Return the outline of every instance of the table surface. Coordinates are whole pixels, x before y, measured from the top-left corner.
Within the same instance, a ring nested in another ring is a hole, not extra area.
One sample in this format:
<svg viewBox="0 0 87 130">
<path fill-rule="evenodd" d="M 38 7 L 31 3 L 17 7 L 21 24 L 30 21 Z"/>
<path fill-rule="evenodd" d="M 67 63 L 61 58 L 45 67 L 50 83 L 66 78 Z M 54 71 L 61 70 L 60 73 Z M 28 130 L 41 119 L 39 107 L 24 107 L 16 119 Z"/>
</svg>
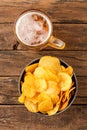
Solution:
<svg viewBox="0 0 87 130">
<path fill-rule="evenodd" d="M 87 1 L 85 0 L 81 0 L 73 1 L 69 0 L 64 2 L 59 0 L 23 0 L 1 0 L 0 3 L 0 130 L 87 130 Z M 60 115 L 48 117 L 42 116 L 28 112 L 24 106 L 18 103 L 18 98 L 19 94 L 18 89 L 18 80 L 21 72 L 27 63 L 34 59 L 45 55 L 49 55 L 56 56 L 62 59 L 72 66 L 77 76 L 78 82 L 78 94 L 75 100 L 69 109 Z M 46 12 L 50 16 L 53 23 L 53 27 L 54 29 L 53 34 L 57 37 L 61 39 L 66 42 L 66 48 L 63 50 L 59 50 L 49 47 L 46 48 L 41 51 L 38 51 L 32 50 L 26 46 L 25 46 L 17 41 L 14 31 L 14 28 L 15 22 L 18 17 L 20 13 L 27 9 L 33 9 L 41 9 Z"/>
</svg>

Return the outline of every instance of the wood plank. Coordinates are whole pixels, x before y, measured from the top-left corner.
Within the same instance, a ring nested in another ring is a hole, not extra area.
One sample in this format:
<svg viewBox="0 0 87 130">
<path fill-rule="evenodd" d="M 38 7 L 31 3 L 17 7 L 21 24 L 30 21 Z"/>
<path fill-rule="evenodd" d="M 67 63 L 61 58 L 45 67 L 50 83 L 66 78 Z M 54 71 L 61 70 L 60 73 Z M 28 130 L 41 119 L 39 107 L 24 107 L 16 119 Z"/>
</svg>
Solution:
<svg viewBox="0 0 87 130">
<path fill-rule="evenodd" d="M 67 111 L 59 115 L 49 117 L 36 114 L 28 112 L 25 108 L 24 106 L 13 106 L 7 105 L 9 106 L 0 106 L 0 129 L 3 130 L 19 130 L 17 129 L 26 130 L 50 130 L 48 129 L 53 130 L 68 130 L 66 129 L 71 130 L 87 130 L 87 104 L 86 106 L 82 105 L 78 106 L 74 105 L 76 106 L 71 106 Z"/>
<path fill-rule="evenodd" d="M 87 47 L 86 35 L 87 37 L 87 24 L 66 24 L 68 25 L 64 24 L 54 24 L 53 28 L 54 26 L 54 33 L 53 34 L 57 37 L 65 42 L 66 44 L 65 50 L 87 50 L 86 46 Z"/>
<path fill-rule="evenodd" d="M 87 96 L 86 97 L 78 97 L 78 95 L 72 105 L 74 104 L 75 105 L 87 105 Z M 86 96 L 87 94 L 87 93 L 86 91 Z"/>
<path fill-rule="evenodd" d="M 46 1 L 34 0 L 29 0 L 31 1 L 25 0 L 20 0 L 22 1 L 16 0 L 2 0 L 2 2 L 0 2 L 0 5 L 10 5 L 11 6 L 15 4 L 16 6 L 20 5 L 31 4 L 36 4 L 40 2 L 44 5 L 45 4 L 50 4 L 48 3 L 52 4 L 51 3 L 61 2 L 61 0 L 50 0 Z M 67 2 L 72 2 L 70 3 L 75 2 L 83 2 L 87 0 L 67 0 L 69 1 L 65 0 L 67 1 L 63 0 L 62 1 L 62 3 Z"/>
<path fill-rule="evenodd" d="M 87 76 L 87 51 L 34 51 L 30 50 L 28 51 L 0 51 L 0 76 L 13 75 L 19 75 L 24 67 L 32 60 L 37 59 L 35 58 L 41 57 L 45 55 L 50 55 L 58 57 L 65 61 L 73 67 L 76 74 L 76 75 L 83 76 Z"/>
<path fill-rule="evenodd" d="M 18 88 L 18 77 L 0 77 L 0 104 L 18 104 L 18 95 L 19 97 Z"/>
<path fill-rule="evenodd" d="M 18 101 L 19 94 L 18 87 L 18 83 L 19 77 L 0 77 L 0 104 L 19 104 Z M 82 77 L 78 77 L 79 86 L 78 89 L 78 93 L 76 98 L 74 102 L 72 103 L 75 104 L 87 104 L 87 85 L 86 78 Z"/>
<path fill-rule="evenodd" d="M 86 47 L 87 41 L 86 42 L 87 36 L 87 24 L 53 24 L 54 30 L 53 35 L 54 35 L 59 38 L 65 42 L 66 42 L 66 46 L 65 50 L 87 50 L 87 45 Z M 14 50 L 12 49 L 21 50 L 28 50 L 30 49 L 26 46 L 22 44 L 17 42 L 16 34 L 14 33 L 15 27 L 14 29 L 14 24 L 0 24 L 0 50 Z M 53 48 L 47 47 L 47 49 L 51 50 Z"/>
<path fill-rule="evenodd" d="M 30 9 L 34 8 L 32 9 L 38 8 L 36 9 L 41 9 L 46 12 L 47 12 L 50 17 L 51 17 L 52 21 L 52 22 L 65 23 L 87 23 L 87 2 L 62 2 L 64 1 L 60 2 L 55 0 L 53 1 L 54 0 L 44 1 L 34 1 L 32 0 L 31 2 L 26 0 L 27 1 L 22 0 L 22 2 L 17 2 L 13 1 L 12 3 L 12 1 L 6 2 L 5 0 L 4 4 L 1 0 L 0 5 L 0 23 L 7 22 L 14 22 L 16 20 L 20 13 L 21 13 L 25 10 Z"/>
<path fill-rule="evenodd" d="M 53 34 L 57 37 L 61 39 L 65 42 L 66 42 L 66 45 L 65 50 L 87 50 L 87 24 L 54 24 L 53 26 L 54 28 L 54 30 Z M 23 44 L 17 42 L 16 34 L 14 33 L 15 27 L 14 29 L 14 24 L 0 24 L 0 50 L 16 50 L 14 49 L 19 50 L 29 50 L 29 48 L 28 47 L 23 45 Z M 47 47 L 47 49 L 51 50 L 53 48 Z"/>
</svg>

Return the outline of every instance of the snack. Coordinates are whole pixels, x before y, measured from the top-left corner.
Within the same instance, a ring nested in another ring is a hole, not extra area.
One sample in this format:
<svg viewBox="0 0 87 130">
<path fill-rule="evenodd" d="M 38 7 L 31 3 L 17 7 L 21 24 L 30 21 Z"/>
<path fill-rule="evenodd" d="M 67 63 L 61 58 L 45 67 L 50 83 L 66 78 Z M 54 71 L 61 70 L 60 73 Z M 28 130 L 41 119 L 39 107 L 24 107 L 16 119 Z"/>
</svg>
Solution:
<svg viewBox="0 0 87 130">
<path fill-rule="evenodd" d="M 31 112 L 40 112 L 44 114 L 53 115 L 60 111 L 64 110 L 68 105 L 71 98 L 73 94 L 73 92 L 74 88 L 75 90 L 74 83 L 72 80 L 73 72 L 73 68 L 70 66 L 69 65 L 66 69 L 62 64 L 61 66 L 59 59 L 55 57 L 49 56 L 43 56 L 39 61 L 39 63 L 35 63 L 26 67 L 23 81 L 21 81 L 21 87 L 22 93 L 20 97 L 18 99 L 19 102 L 24 104 L 27 109 Z"/>
</svg>

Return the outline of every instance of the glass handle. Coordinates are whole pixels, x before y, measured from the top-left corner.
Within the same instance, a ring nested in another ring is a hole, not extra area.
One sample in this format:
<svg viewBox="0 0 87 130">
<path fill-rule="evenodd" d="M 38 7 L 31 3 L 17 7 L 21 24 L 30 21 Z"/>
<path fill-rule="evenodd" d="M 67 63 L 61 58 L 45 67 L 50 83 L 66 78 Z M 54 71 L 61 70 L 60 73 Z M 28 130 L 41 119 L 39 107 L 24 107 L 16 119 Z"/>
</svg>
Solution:
<svg viewBox="0 0 87 130">
<path fill-rule="evenodd" d="M 49 40 L 49 44 L 48 45 L 54 48 L 59 49 L 64 49 L 65 47 L 65 42 L 64 42 L 61 40 L 53 36 L 51 36 Z"/>
</svg>

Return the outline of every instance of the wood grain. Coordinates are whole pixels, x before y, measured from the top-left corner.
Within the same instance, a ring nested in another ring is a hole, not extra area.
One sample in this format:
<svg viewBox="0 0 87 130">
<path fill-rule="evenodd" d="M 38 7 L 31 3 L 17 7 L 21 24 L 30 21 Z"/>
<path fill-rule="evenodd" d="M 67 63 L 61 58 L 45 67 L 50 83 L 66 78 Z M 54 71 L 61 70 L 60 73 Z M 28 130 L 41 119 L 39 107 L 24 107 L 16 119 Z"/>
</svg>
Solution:
<svg viewBox="0 0 87 130">
<path fill-rule="evenodd" d="M 0 3 L 0 130 L 87 130 L 87 0 L 51 0 L 1 0 Z M 78 92 L 77 96 L 75 100 L 69 109 L 65 112 L 59 115 L 49 117 L 28 112 L 24 105 L 19 104 L 18 101 L 19 92 L 18 91 L 18 84 L 19 76 L 22 70 L 26 65 L 28 63 L 32 60 L 39 57 L 43 56 L 44 55 L 49 55 L 56 56 L 62 59 L 72 66 L 77 76 L 78 82 Z M 44 50 L 40 51 L 31 50 L 29 47 L 25 46 L 17 41 L 16 36 L 14 32 L 14 27 L 16 20 L 20 14 L 24 11 L 28 9 L 33 9 L 41 9 L 47 13 L 50 17 L 50 18 L 53 23 L 53 29 L 54 27 L 53 35 L 54 35 L 62 40 L 66 42 L 66 48 L 63 50 L 56 50 L 52 48 L 48 47 Z"/>
<path fill-rule="evenodd" d="M 86 47 L 87 41 L 86 42 L 87 36 L 87 24 L 53 24 L 54 31 L 53 34 L 54 35 L 62 40 L 66 43 L 66 46 L 64 50 L 87 50 L 87 45 Z M 14 24 L 0 24 L 0 50 L 29 50 L 29 48 L 28 47 L 23 45 L 22 43 L 18 43 L 17 41 L 18 41 L 16 37 L 16 34 L 14 32 L 15 28 Z M 52 50 L 54 48 L 47 47 L 46 49 Z"/>
<path fill-rule="evenodd" d="M 18 104 L 18 98 L 19 94 L 18 89 L 18 77 L 0 77 L 0 104 Z"/>
<path fill-rule="evenodd" d="M 87 51 L 34 51 L 30 50 L 28 51 L 0 51 L 0 76 L 13 75 L 19 75 L 24 67 L 32 60 L 33 60 L 39 57 L 39 58 L 44 55 L 50 55 L 55 56 L 62 59 L 73 67 L 76 74 L 76 75 L 83 76 L 87 76 Z"/>
<path fill-rule="evenodd" d="M 0 130 L 20 130 L 18 129 L 25 130 L 50 130 L 48 129 L 53 130 L 68 130 L 66 129 L 71 130 L 86 130 L 87 128 L 87 105 L 85 106 L 79 105 L 81 106 L 72 106 L 65 112 L 59 115 L 49 117 L 36 114 L 35 114 L 28 112 L 24 106 L 14 106 L 16 105 L 12 106 L 8 105 L 6 106 L 2 105 L 4 106 L 0 106 Z"/>
<path fill-rule="evenodd" d="M 62 1 L 60 0 L 46 0 L 48 1 L 41 0 L 43 1 L 35 0 L 29 0 L 31 1 L 25 0 L 20 0 L 22 1 L 16 0 L 2 0 L 2 2 L 0 2 L 1 5 L 14 5 L 14 3 L 16 7 L 17 6 L 24 4 L 22 5 L 27 4 L 39 4 L 40 1 L 42 5 L 43 3 L 43 5 L 46 4 L 44 5 L 48 4 L 48 5 L 53 3 L 57 3 L 60 2 L 58 3 L 71 2 L 83 2 L 87 0 L 65 0 L 67 1 L 63 0 Z"/>
<path fill-rule="evenodd" d="M 18 98 L 20 94 L 19 95 L 18 86 L 19 77 L 0 77 L 0 104 L 19 104 L 18 102 Z M 87 83 L 85 78 L 83 77 L 77 77 L 78 79 L 79 84 L 78 89 L 78 93 L 76 98 L 73 104 L 87 104 Z"/>
<path fill-rule="evenodd" d="M 11 0 L 3 3 L 1 0 L 0 5 L 0 23 L 15 22 L 15 21 L 19 15 L 20 14 L 25 10 L 30 9 L 41 9 L 46 12 L 47 12 L 50 17 L 51 17 L 52 21 L 52 22 L 63 23 L 87 23 L 87 2 L 60 2 L 56 0 L 42 1 L 36 1 L 34 0 L 30 1 L 26 0 L 21 2 L 16 1 L 18 2 L 13 1 L 13 3 Z"/>
</svg>

